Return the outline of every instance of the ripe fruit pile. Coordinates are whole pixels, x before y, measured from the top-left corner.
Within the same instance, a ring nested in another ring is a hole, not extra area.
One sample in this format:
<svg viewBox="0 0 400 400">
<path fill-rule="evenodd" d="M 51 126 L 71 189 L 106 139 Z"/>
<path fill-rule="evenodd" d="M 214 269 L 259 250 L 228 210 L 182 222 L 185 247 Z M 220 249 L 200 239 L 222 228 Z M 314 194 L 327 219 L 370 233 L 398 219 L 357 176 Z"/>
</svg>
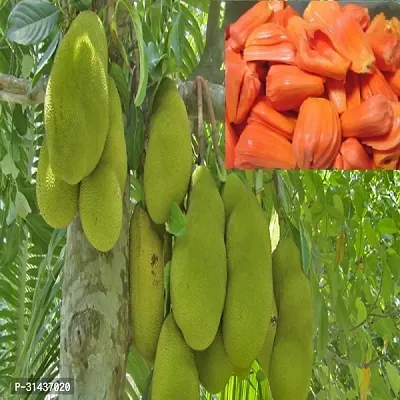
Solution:
<svg viewBox="0 0 400 400">
<path fill-rule="evenodd" d="M 312 364 L 312 310 L 308 282 L 301 269 L 299 252 L 293 242 L 282 239 L 272 261 L 268 222 L 261 207 L 253 194 L 235 174 L 229 174 L 221 194 L 207 166 L 197 166 L 192 173 L 191 149 L 188 118 L 185 107 L 173 82 L 165 78 L 161 83 L 154 100 L 153 112 L 150 118 L 150 136 L 144 168 L 144 184 L 145 204 L 136 204 L 130 223 L 130 279 L 131 313 L 133 344 L 141 356 L 154 366 L 150 399 L 155 400 L 200 399 L 199 381 L 210 393 L 220 393 L 232 375 L 247 377 L 256 358 L 269 378 L 275 400 L 305 399 L 308 393 Z M 187 195 L 185 232 L 173 239 L 164 229 L 172 202 L 183 204 Z M 165 274 L 164 267 L 170 260 L 170 276 Z"/>
<path fill-rule="evenodd" d="M 118 240 L 122 224 L 122 194 L 124 190 L 127 173 L 127 160 L 122 111 L 118 92 L 113 80 L 108 74 L 108 52 L 106 35 L 102 23 L 95 13 L 86 10 L 77 16 L 59 46 L 50 76 L 45 99 L 45 140 L 40 152 L 37 176 L 37 200 L 42 216 L 49 225 L 55 228 L 67 227 L 79 210 L 83 229 L 89 241 L 97 250 L 105 252 L 110 250 Z"/>
<path fill-rule="evenodd" d="M 400 93 L 400 21 L 394 17 L 388 21 L 382 12 L 371 19 L 368 9 L 358 4 L 341 5 L 336 1 L 311 1 L 301 16 L 284 1 L 260 1 L 226 29 L 226 168 L 250 169 L 254 168 L 311 169 L 400 169 L 400 104 L 398 100 Z"/>
</svg>

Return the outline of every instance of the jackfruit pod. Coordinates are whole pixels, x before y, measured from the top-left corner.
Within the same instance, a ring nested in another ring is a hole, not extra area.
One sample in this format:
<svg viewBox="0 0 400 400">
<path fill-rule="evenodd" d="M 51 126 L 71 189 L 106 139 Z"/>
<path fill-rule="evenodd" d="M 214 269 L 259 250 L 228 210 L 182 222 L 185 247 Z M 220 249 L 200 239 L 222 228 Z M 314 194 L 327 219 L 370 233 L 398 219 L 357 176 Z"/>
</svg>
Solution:
<svg viewBox="0 0 400 400">
<path fill-rule="evenodd" d="M 231 44 L 233 49 L 237 51 L 243 49 L 247 39 L 251 32 L 260 25 L 266 23 L 272 15 L 272 11 L 267 1 L 259 1 L 239 18 L 239 19 L 230 25 L 229 30 L 230 38 L 232 39 Z"/>
<path fill-rule="evenodd" d="M 338 153 L 333 164 L 332 169 L 344 170 L 343 156 L 339 153 Z"/>
<path fill-rule="evenodd" d="M 382 151 L 389 151 L 399 146 L 400 144 L 400 103 L 391 102 L 391 105 L 393 109 L 393 124 L 391 130 L 385 136 L 373 137 L 360 140 L 363 144 L 371 147 L 375 150 Z"/>
<path fill-rule="evenodd" d="M 327 2 L 311 1 L 304 12 L 304 17 L 307 21 L 319 23 L 323 31 L 330 40 L 335 50 L 343 57 L 351 62 L 350 67 L 351 70 L 358 73 L 369 73 L 375 61 L 375 57 L 366 37 L 361 27 L 355 18 L 349 13 L 344 13 L 341 9 L 339 3 L 332 1 Z"/>
<path fill-rule="evenodd" d="M 324 92 L 324 78 L 303 71 L 296 66 L 286 65 L 275 65 L 271 66 L 266 79 L 266 94 L 275 109 L 279 111 L 295 110 L 299 108 L 304 101 L 310 96 L 314 97 L 319 96 Z"/>
<path fill-rule="evenodd" d="M 369 11 L 367 7 L 363 7 L 357 4 L 347 4 L 342 6 L 342 9 L 343 13 L 347 13 L 353 16 L 357 21 L 360 25 L 365 32 L 368 28 L 370 24 L 370 18 Z"/>
<path fill-rule="evenodd" d="M 238 139 L 232 127 L 227 118 L 227 115 L 225 115 L 225 165 L 226 169 L 230 169 L 234 168 L 234 155 L 236 144 L 237 146 Z"/>
<path fill-rule="evenodd" d="M 393 101 L 397 101 L 397 96 L 391 88 L 383 75 L 378 68 L 374 67 L 372 69 L 372 73 L 368 74 L 360 74 L 360 86 L 361 96 L 364 101 L 374 95 L 381 94 L 385 96 L 388 100 Z"/>
<path fill-rule="evenodd" d="M 382 71 L 396 71 L 400 66 L 400 39 L 398 34 L 394 31 L 390 32 L 386 32 L 369 34 L 367 35 L 369 43 L 373 51 L 376 58 L 376 66 Z"/>
<path fill-rule="evenodd" d="M 295 10 L 290 6 L 288 6 L 282 10 L 273 13 L 272 18 L 271 16 L 270 22 L 273 22 L 278 24 L 284 27 L 287 27 L 288 23 L 291 18 L 295 16 L 299 16 L 299 15 L 296 10 Z"/>
<path fill-rule="evenodd" d="M 248 121 L 249 124 L 253 121 L 263 124 L 275 131 L 281 134 L 288 139 L 291 140 L 294 132 L 296 122 L 294 118 L 290 118 L 280 113 L 274 109 L 271 105 L 270 101 L 265 96 L 261 96 L 255 103 L 250 114 Z"/>
<path fill-rule="evenodd" d="M 386 79 L 390 87 L 396 94 L 396 95 L 400 96 L 400 69 L 397 70 L 397 71 L 390 73 L 385 74 Z"/>
<path fill-rule="evenodd" d="M 375 169 L 392 170 L 397 169 L 397 165 L 399 161 L 400 157 L 400 147 L 398 146 L 397 148 L 387 151 L 381 151 L 375 150 L 373 154 L 373 164 Z"/>
<path fill-rule="evenodd" d="M 367 34 L 380 33 L 387 31 L 390 26 L 387 21 L 384 13 L 382 12 L 381 12 L 374 17 L 370 23 L 370 25 L 366 31 Z"/>
<path fill-rule="evenodd" d="M 363 147 L 360 143 L 356 138 L 347 138 L 342 144 L 340 150 L 343 160 L 343 170 L 369 170 L 373 169 L 372 161 Z"/>
<path fill-rule="evenodd" d="M 393 30 L 396 31 L 399 36 L 400 36 L 400 22 L 398 18 L 396 17 L 392 17 L 392 19 L 390 21 L 390 25 Z"/>
<path fill-rule="evenodd" d="M 361 97 L 360 86 L 359 75 L 352 71 L 348 71 L 345 82 L 345 88 L 347 103 L 347 111 L 357 107 L 361 104 Z"/>
<path fill-rule="evenodd" d="M 341 123 L 343 137 L 349 137 L 366 138 L 382 136 L 386 135 L 390 130 L 393 124 L 393 109 L 389 100 L 381 94 L 373 96 L 358 106 L 343 113 L 340 119 Z"/>
<path fill-rule="evenodd" d="M 296 163 L 292 147 L 288 139 L 270 128 L 257 122 L 251 122 L 246 128 L 240 137 L 235 150 L 235 167 L 239 169 L 252 169 L 256 168 L 271 169 L 277 168 L 286 169 L 295 169 Z"/>
<path fill-rule="evenodd" d="M 261 84 L 256 71 L 256 64 L 254 63 L 244 61 L 241 54 L 234 52 L 231 48 L 227 48 L 226 51 L 226 108 L 229 122 L 238 124 L 244 121 L 253 104 L 259 93 L 261 88 Z"/>
<path fill-rule="evenodd" d="M 325 169 L 331 167 L 339 151 L 341 140 L 341 130 L 339 118 L 334 106 L 330 101 L 322 98 L 309 98 L 301 106 L 293 137 L 293 150 L 297 164 L 300 169 L 312 169 L 310 168 Z"/>
<path fill-rule="evenodd" d="M 338 113 L 341 114 L 347 110 L 347 103 L 345 87 L 344 83 L 340 81 L 332 79 L 328 79 L 325 83 L 325 88 L 329 98 Z"/>
<path fill-rule="evenodd" d="M 285 9 L 286 5 L 286 1 L 284 0 L 273 0 L 268 2 L 269 4 L 269 6 L 274 13 L 276 13 Z"/>
</svg>

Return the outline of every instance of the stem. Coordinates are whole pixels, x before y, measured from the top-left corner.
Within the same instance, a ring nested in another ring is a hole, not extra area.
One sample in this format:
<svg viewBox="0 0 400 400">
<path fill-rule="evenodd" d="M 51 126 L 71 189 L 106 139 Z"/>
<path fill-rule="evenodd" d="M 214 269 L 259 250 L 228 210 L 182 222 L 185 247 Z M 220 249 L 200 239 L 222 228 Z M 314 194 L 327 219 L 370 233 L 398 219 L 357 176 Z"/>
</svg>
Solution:
<svg viewBox="0 0 400 400">
<path fill-rule="evenodd" d="M 199 164 L 204 166 L 205 146 L 205 141 L 203 121 L 203 100 L 202 93 L 203 95 L 202 86 L 202 79 L 199 75 L 196 79 L 197 94 L 198 114 L 198 132 L 199 154 Z"/>
</svg>

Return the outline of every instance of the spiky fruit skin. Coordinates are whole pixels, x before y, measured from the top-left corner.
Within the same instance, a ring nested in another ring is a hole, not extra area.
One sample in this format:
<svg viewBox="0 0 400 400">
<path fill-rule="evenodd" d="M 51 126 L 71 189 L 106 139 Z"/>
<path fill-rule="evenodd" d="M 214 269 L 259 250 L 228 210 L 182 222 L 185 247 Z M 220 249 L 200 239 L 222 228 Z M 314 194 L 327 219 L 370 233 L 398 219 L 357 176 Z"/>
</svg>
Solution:
<svg viewBox="0 0 400 400">
<path fill-rule="evenodd" d="M 273 265 L 274 293 L 279 317 L 270 363 L 268 376 L 272 393 L 274 400 L 303 400 L 307 398 L 312 371 L 313 351 L 313 326 L 312 303 L 309 283 L 301 268 L 300 252 L 294 242 L 290 239 L 281 239 L 273 255 Z"/>
<path fill-rule="evenodd" d="M 239 201 L 233 209 L 227 224 L 226 241 L 228 264 L 228 278 L 227 293 L 222 322 L 224 344 L 228 357 L 234 366 L 241 369 L 246 368 L 254 361 L 261 350 L 265 340 L 272 308 L 273 296 L 271 262 L 271 247 L 268 224 L 265 216 L 259 204 L 254 196 L 246 196 L 246 201 Z"/>
<path fill-rule="evenodd" d="M 72 221 L 78 210 L 79 185 L 71 185 L 56 178 L 49 163 L 48 151 L 46 143 L 44 141 L 40 151 L 37 175 L 36 194 L 40 212 L 47 224 L 54 228 L 64 228 Z"/>
<path fill-rule="evenodd" d="M 204 351 L 195 351 L 195 359 L 200 381 L 203 386 L 209 393 L 216 394 L 222 392 L 233 373 L 234 369 L 227 356 L 224 348 L 221 329 L 219 329 L 212 344 Z"/>
<path fill-rule="evenodd" d="M 237 174 L 231 172 L 227 177 L 226 181 L 222 189 L 221 193 L 222 201 L 223 199 L 226 220 L 227 222 L 233 209 L 236 204 L 240 201 L 242 196 L 248 196 L 251 194 Z"/>
<path fill-rule="evenodd" d="M 185 232 L 176 240 L 172 256 L 170 286 L 171 302 L 175 318 L 188 344 L 192 349 L 200 351 L 210 346 L 215 337 L 219 326 L 225 300 L 227 276 L 226 251 L 224 241 L 224 213 L 223 204 L 214 180 L 208 168 L 200 165 L 193 173 L 188 211 L 186 217 L 187 222 Z"/>
<path fill-rule="evenodd" d="M 130 282 L 131 315 L 133 342 L 140 355 L 150 363 L 154 362 L 158 340 L 163 322 L 164 314 L 164 276 L 163 243 L 156 231 L 147 212 L 146 212 L 140 204 L 136 205 L 130 222 L 129 251 L 130 256 L 129 260 Z"/>
<path fill-rule="evenodd" d="M 174 319 L 171 312 L 166 318 L 163 324 L 158 343 L 151 391 L 151 400 L 174 400 L 178 399 L 193 400 L 200 400 L 200 394 L 197 371 L 193 352 L 186 343 Z"/>
<path fill-rule="evenodd" d="M 149 125 L 149 140 L 144 168 L 144 190 L 147 208 L 150 216 L 156 224 L 165 223 L 168 219 L 172 202 L 179 204 L 183 201 L 189 184 L 192 163 L 191 144 L 188 115 L 184 104 L 172 80 L 165 78 L 161 83 L 155 97 Z"/>
<path fill-rule="evenodd" d="M 117 177 L 115 172 L 109 165 L 105 164 L 99 163 L 95 170 L 87 177 L 83 179 L 80 185 L 79 202 L 79 211 L 83 230 L 89 242 L 99 251 L 106 252 L 112 249 L 118 240 L 122 225 L 122 196 Z"/>
<path fill-rule="evenodd" d="M 112 77 L 108 76 L 109 106 L 109 128 L 103 152 L 101 158 L 101 162 L 112 166 L 116 172 L 122 194 L 123 193 L 125 186 L 127 174 L 127 152 L 124 131 L 124 126 L 122 110 L 118 91 Z"/>
<path fill-rule="evenodd" d="M 94 12 L 84 11 L 76 17 L 59 46 L 50 75 L 45 98 L 45 124 L 50 163 L 56 177 L 70 184 L 76 184 L 91 173 L 99 162 L 104 146 L 109 126 L 109 109 L 107 79 L 107 41 L 104 29 L 100 20 Z"/>
<path fill-rule="evenodd" d="M 277 321 L 278 317 L 275 300 L 273 298 L 273 308 L 269 320 L 269 325 L 263 347 L 260 353 L 257 357 L 257 360 L 260 366 L 266 375 L 268 375 L 270 360 L 273 346 L 277 327 Z"/>
</svg>

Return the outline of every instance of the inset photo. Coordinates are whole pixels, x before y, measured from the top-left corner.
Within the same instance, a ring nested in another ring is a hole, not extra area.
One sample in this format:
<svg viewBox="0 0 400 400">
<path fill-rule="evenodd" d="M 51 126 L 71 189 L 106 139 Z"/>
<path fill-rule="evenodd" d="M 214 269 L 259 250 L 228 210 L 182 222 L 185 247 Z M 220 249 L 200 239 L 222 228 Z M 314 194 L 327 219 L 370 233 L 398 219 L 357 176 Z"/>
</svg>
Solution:
<svg viewBox="0 0 400 400">
<path fill-rule="evenodd" d="M 287 1 L 237 1 L 240 14 L 225 18 L 226 111 L 225 116 L 226 151 L 226 169 L 287 169 L 396 170 L 400 168 L 400 3 L 390 2 Z"/>
</svg>

